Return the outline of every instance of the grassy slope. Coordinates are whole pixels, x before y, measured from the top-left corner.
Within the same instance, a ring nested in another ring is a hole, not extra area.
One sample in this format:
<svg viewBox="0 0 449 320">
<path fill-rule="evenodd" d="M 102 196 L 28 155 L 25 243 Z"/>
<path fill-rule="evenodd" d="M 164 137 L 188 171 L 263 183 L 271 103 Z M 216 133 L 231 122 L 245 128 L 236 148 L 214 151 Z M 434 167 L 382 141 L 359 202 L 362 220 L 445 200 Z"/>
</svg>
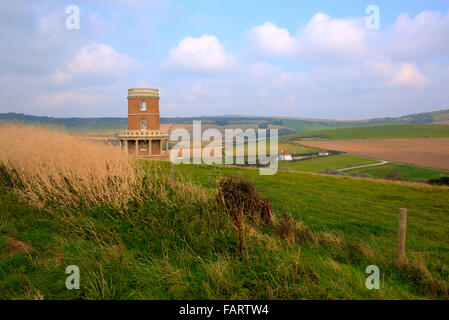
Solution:
<svg viewBox="0 0 449 320">
<path fill-rule="evenodd" d="M 185 166 L 181 170 L 187 170 L 193 178 L 210 187 L 216 174 L 235 175 L 238 171 L 242 171 L 243 176 L 255 181 L 258 188 L 262 193 L 269 197 L 277 211 L 287 211 L 307 222 L 323 224 L 319 228 L 331 225 L 349 235 L 356 236 L 359 231 L 365 236 L 381 239 L 383 235 L 389 234 L 386 229 L 390 229 L 393 233 L 388 241 L 394 241 L 397 224 L 396 217 L 397 209 L 401 207 L 409 208 L 410 229 L 420 233 L 424 238 L 420 239 L 411 237 L 409 242 L 416 244 L 416 248 L 426 249 L 423 241 L 426 235 L 431 235 L 426 228 L 440 228 L 432 223 L 444 223 L 449 222 L 449 188 L 435 188 L 427 185 L 398 183 L 343 177 L 332 177 L 312 174 L 292 172 L 280 172 L 272 176 L 260 176 L 258 170 L 253 169 L 243 170 L 235 168 L 217 168 L 213 170 L 207 167 Z M 449 249 L 449 244 L 434 244 L 438 248 L 448 247 L 439 253 Z M 394 255 L 395 246 L 385 249 Z M 444 230 L 449 231 L 449 225 L 444 225 Z M 420 225 L 421 222 L 425 224 L 427 219 L 428 225 Z M 380 233 L 369 234 L 375 230 Z M 353 224 L 354 230 L 349 226 Z M 449 255 L 445 259 L 449 261 Z M 348 226 L 344 224 L 350 222 Z"/>
<path fill-rule="evenodd" d="M 284 151 L 290 152 L 294 155 L 311 153 L 318 152 L 318 149 L 302 146 L 297 144 L 291 143 L 281 142 L 281 140 L 278 144 L 278 148 L 279 152 Z"/>
<path fill-rule="evenodd" d="M 285 142 L 279 139 L 278 146 L 278 152 L 284 151 L 288 151 L 294 155 L 317 153 L 319 149 L 303 146 L 295 143 L 289 142 Z M 244 143 L 243 153 L 244 151 L 245 159 L 248 155 L 248 148 L 250 147 L 253 152 L 257 152 L 258 142 Z M 266 150 L 267 154 L 270 154 L 270 142 L 268 139 L 266 142 Z M 235 157 L 237 148 L 233 146 L 233 153 Z M 226 154 L 227 150 L 225 147 L 222 151 L 223 154 Z"/>
<path fill-rule="evenodd" d="M 304 146 L 294 143 L 289 142 L 285 142 L 279 139 L 278 144 L 278 152 L 284 151 L 288 151 L 294 155 L 305 154 L 314 153 L 319 151 L 319 149 Z M 269 154 L 270 150 L 270 143 L 269 138 L 266 142 L 266 146 L 267 154 Z M 257 147 L 257 143 L 253 142 L 249 143 L 253 148 Z M 245 144 L 245 155 L 247 155 L 248 151 L 248 144 Z"/>
<path fill-rule="evenodd" d="M 430 113 L 434 120 L 436 121 L 449 120 L 449 110 L 440 110 L 442 111 L 438 111 L 432 112 Z"/>
<path fill-rule="evenodd" d="M 201 185 L 213 195 L 216 181 L 222 175 L 236 175 L 239 170 L 243 177 L 255 181 L 259 191 L 270 199 L 275 213 L 287 212 L 296 218 L 304 221 L 314 235 L 314 240 L 298 241 L 292 245 L 281 239 L 269 228 L 247 229 L 246 238 L 250 260 L 238 261 L 236 254 L 236 233 L 228 214 L 193 197 L 181 189 L 165 188 L 166 198 L 160 199 L 158 194 L 150 195 L 144 203 L 131 206 L 127 211 L 118 211 L 103 207 L 82 208 L 76 211 L 62 208 L 40 211 L 29 206 L 3 187 L 0 199 L 1 216 L 0 225 L 0 298 L 151 298 L 162 299 L 210 298 L 277 299 L 326 298 L 339 299 L 422 298 L 441 297 L 448 292 L 449 261 L 447 237 L 449 218 L 447 188 L 402 184 L 289 172 L 281 172 L 274 176 L 260 176 L 258 170 L 203 166 L 181 165 L 176 167 L 176 176 L 182 175 Z M 397 211 L 400 206 L 409 208 L 407 253 L 412 265 L 410 269 L 400 271 L 392 265 L 396 248 Z M 372 264 L 377 264 L 385 275 L 385 287 L 381 290 L 367 290 L 364 285 L 366 277 L 365 267 Z M 81 290 L 65 290 L 65 267 L 71 264 L 79 265 L 81 272 Z M 27 242 L 33 246 L 33 252 L 10 254 L 8 244 L 10 238 Z M 304 255 L 298 279 L 293 275 L 298 246 Z M 422 258 L 427 263 L 428 273 L 421 262 Z M 169 164 L 163 164 L 166 172 Z"/>
<path fill-rule="evenodd" d="M 304 123 L 304 121 L 284 120 L 283 119 L 283 124 L 288 127 L 292 128 L 298 131 L 299 132 L 303 132 L 321 130 L 326 130 L 333 127 L 329 126 L 317 125 L 313 123 Z"/>
<path fill-rule="evenodd" d="M 430 186 L 384 182 L 344 177 L 331 177 L 311 174 L 290 172 L 280 172 L 274 176 L 260 176 L 258 170 L 242 170 L 242 176 L 255 181 L 259 190 L 270 199 L 276 212 L 288 212 L 316 230 L 328 230 L 342 236 L 349 241 L 356 241 L 371 248 L 373 257 L 367 260 L 354 261 L 344 266 L 338 262 L 341 258 L 328 253 L 324 250 L 305 249 L 308 253 L 307 261 L 321 261 L 325 264 L 333 264 L 328 259 L 337 261 L 337 270 L 349 270 L 355 275 L 360 276 L 366 262 L 380 263 L 378 259 L 394 259 L 396 249 L 397 227 L 397 212 L 400 207 L 409 208 L 407 239 L 408 255 L 410 259 L 427 259 L 428 267 L 431 273 L 444 268 L 443 276 L 448 277 L 449 245 L 445 239 L 449 230 L 449 189 L 445 188 L 435 189 Z M 400 298 L 410 288 L 410 284 L 401 283 L 400 276 L 387 267 L 386 274 L 389 290 L 398 291 L 393 295 Z M 192 177 L 210 186 L 213 178 L 208 168 L 189 167 Z M 339 291 L 334 286 L 336 280 L 332 272 L 323 284 L 333 292 Z M 226 169 L 220 169 L 221 174 L 236 174 L 240 169 Z"/>
<path fill-rule="evenodd" d="M 449 137 L 449 126 L 445 125 L 400 124 L 396 125 L 384 125 L 360 127 L 342 128 L 307 132 L 307 133 L 291 135 L 285 138 L 293 139 L 301 137 L 314 136 L 325 136 L 330 140 L 366 139 L 377 139 L 400 138 L 432 138 Z"/>
<path fill-rule="evenodd" d="M 346 171 L 347 173 L 356 172 L 360 175 L 367 174 L 375 178 L 384 178 L 390 171 L 394 170 L 398 172 L 404 180 L 425 180 L 441 178 L 441 176 L 448 176 L 449 172 L 445 171 L 438 170 L 418 167 L 402 164 L 393 163 L 389 163 L 384 165 L 372 167 L 356 169 Z"/>
<path fill-rule="evenodd" d="M 317 172 L 324 170 L 335 169 L 340 169 L 362 165 L 369 164 L 373 164 L 378 162 L 378 161 L 371 159 L 345 154 L 339 154 L 326 157 L 315 158 L 311 159 L 292 162 L 285 161 L 279 163 L 279 168 L 286 167 L 296 171 Z"/>
</svg>

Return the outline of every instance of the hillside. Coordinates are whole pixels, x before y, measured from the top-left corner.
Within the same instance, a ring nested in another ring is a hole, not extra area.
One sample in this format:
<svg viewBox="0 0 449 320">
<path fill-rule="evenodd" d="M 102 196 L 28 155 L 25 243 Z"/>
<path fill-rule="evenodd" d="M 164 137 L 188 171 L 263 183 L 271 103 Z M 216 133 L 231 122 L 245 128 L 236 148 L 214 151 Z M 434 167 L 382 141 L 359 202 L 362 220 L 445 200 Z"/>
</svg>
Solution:
<svg viewBox="0 0 449 320">
<path fill-rule="evenodd" d="M 304 133 L 296 134 L 285 137 L 290 141 L 307 138 L 318 138 L 332 140 L 370 139 L 412 138 L 436 138 L 449 137 L 449 126 L 445 125 L 421 124 L 398 124 L 396 125 L 382 125 L 332 129 L 326 130 L 312 131 Z"/>
<path fill-rule="evenodd" d="M 0 137 L 0 299 L 300 299 L 449 299 L 449 263 L 447 235 L 449 229 L 448 188 L 417 184 L 401 183 L 293 172 L 280 172 L 271 176 L 260 176 L 258 170 L 218 166 L 176 165 L 174 183 L 169 182 L 169 163 L 131 160 L 116 147 L 90 143 L 75 137 L 39 128 L 15 128 L 14 135 L 9 134 L 12 130 L 3 128 Z M 240 190 L 252 190 L 250 186 L 253 182 L 258 193 L 243 193 L 258 201 L 268 197 L 272 207 L 272 215 L 265 215 L 262 220 L 244 214 L 245 200 L 237 200 L 237 208 L 226 205 L 222 184 L 224 178 L 240 176 L 232 182 Z M 398 213 L 400 207 L 408 208 L 407 233 L 407 254 L 410 264 L 402 267 L 395 265 Z M 378 265 L 382 275 L 381 290 L 369 290 L 365 287 L 366 269 L 368 265 Z M 67 290 L 65 286 L 65 269 L 69 264 L 78 266 L 81 273 L 80 290 Z M 64 152 L 48 153 L 55 146 L 60 146 Z M 31 134 L 35 137 L 34 141 L 22 138 Z"/>
<path fill-rule="evenodd" d="M 401 117 L 395 117 L 378 118 L 366 120 L 349 120 L 345 121 L 272 117 L 240 116 L 211 116 L 189 117 L 173 117 L 171 118 L 161 117 L 160 121 L 162 124 L 167 123 L 191 125 L 193 120 L 200 120 L 204 125 L 219 126 L 238 125 L 242 126 L 249 125 L 264 128 L 271 126 L 279 127 L 282 135 L 287 134 L 318 131 L 337 128 L 356 127 L 391 124 L 426 124 L 438 121 L 444 121 L 449 120 L 449 109 L 439 111 L 409 115 Z M 118 131 L 126 129 L 127 125 L 127 118 L 114 118 L 110 117 L 102 118 L 61 118 L 36 116 L 14 113 L 5 113 L 0 115 L 0 123 L 9 122 L 18 122 L 30 124 L 49 125 L 65 129 L 70 132 L 84 135 L 103 136 L 112 136 L 116 135 Z"/>
<path fill-rule="evenodd" d="M 360 176 L 368 175 L 373 178 L 388 179 L 388 174 L 394 173 L 397 178 L 405 180 L 422 181 L 426 181 L 432 179 L 439 179 L 444 176 L 449 177 L 449 171 L 444 171 L 438 170 L 419 167 L 411 166 L 403 164 L 393 163 L 388 163 L 383 165 L 356 169 L 345 171 L 347 173 L 351 173 L 356 174 Z"/>
<path fill-rule="evenodd" d="M 443 121 L 449 120 L 449 109 L 445 110 L 443 110 L 431 112 L 415 114 L 404 116 L 402 119 L 409 121 L 414 121 L 414 123 L 422 123 L 426 122 Z"/>
<path fill-rule="evenodd" d="M 443 110 L 439 111 L 431 112 L 430 114 L 435 121 L 440 121 L 449 120 L 449 110 Z"/>
<path fill-rule="evenodd" d="M 378 161 L 372 159 L 364 158 L 347 154 L 339 154 L 326 157 L 319 157 L 305 160 L 289 162 L 280 162 L 279 165 L 280 168 L 285 167 L 295 171 L 316 172 L 327 170 L 336 169 L 340 169 L 370 164 L 378 163 Z"/>
<path fill-rule="evenodd" d="M 121 130 L 127 130 L 127 118 L 60 118 L 41 116 L 36 116 L 13 113 L 7 113 L 5 114 L 0 114 L 0 123 L 20 123 L 45 126 L 53 127 L 66 130 L 71 133 L 82 134 L 88 136 L 92 135 L 95 136 L 114 136 Z"/>
</svg>

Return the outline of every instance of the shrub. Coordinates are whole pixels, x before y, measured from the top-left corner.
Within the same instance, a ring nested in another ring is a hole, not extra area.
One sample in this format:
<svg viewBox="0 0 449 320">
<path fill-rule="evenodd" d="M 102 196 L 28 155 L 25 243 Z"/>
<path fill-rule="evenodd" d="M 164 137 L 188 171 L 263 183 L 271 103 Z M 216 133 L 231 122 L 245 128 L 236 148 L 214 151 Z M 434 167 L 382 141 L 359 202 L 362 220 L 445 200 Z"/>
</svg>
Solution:
<svg viewBox="0 0 449 320">
<path fill-rule="evenodd" d="M 234 208 L 235 209 L 246 217 L 256 226 L 262 218 L 267 224 L 270 220 L 271 216 L 271 208 L 268 199 L 261 197 L 258 193 L 254 184 L 249 181 L 240 179 L 235 180 L 231 177 L 227 177 L 218 182 L 218 190 L 217 201 L 222 202 L 226 207 L 230 209 Z"/>
<path fill-rule="evenodd" d="M 438 179 L 432 179 L 428 180 L 428 184 L 429 183 L 433 185 L 449 185 L 449 177 L 445 176 Z"/>
<path fill-rule="evenodd" d="M 395 169 L 393 169 L 386 174 L 385 178 L 389 180 L 403 180 L 403 178 L 401 174 Z"/>
<path fill-rule="evenodd" d="M 279 216 L 279 218 L 275 220 L 274 227 L 281 239 L 288 241 L 290 243 L 298 242 L 299 243 L 303 243 L 307 241 L 311 237 L 311 233 L 309 229 L 303 222 L 298 222 L 295 218 L 285 213 Z"/>
<path fill-rule="evenodd" d="M 350 176 L 357 177 L 359 176 L 359 171 L 356 171 L 349 173 Z"/>
<path fill-rule="evenodd" d="M 360 176 L 366 178 L 371 178 L 372 176 L 371 175 L 367 173 L 364 173 Z"/>
</svg>

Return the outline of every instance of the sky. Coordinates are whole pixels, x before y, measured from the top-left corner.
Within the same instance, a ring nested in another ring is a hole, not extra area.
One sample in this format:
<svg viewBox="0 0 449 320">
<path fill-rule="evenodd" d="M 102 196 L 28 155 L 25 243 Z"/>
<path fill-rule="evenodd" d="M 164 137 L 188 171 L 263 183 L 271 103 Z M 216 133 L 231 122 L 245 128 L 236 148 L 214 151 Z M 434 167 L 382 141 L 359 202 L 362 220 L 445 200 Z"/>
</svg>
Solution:
<svg viewBox="0 0 449 320">
<path fill-rule="evenodd" d="M 0 113 L 13 112 L 44 116 L 67 117 L 127 117 L 127 89 L 137 87 L 159 88 L 160 92 L 160 113 L 162 117 L 237 115 L 332 119 L 363 119 L 410 114 L 449 108 L 449 4 L 447 0 L 409 1 L 352 1 L 348 0 L 310 1 L 228 1 L 210 0 L 188 1 L 156 0 L 77 0 L 66 1 L 0 0 Z M 74 11 L 65 12 L 71 4 L 79 8 L 79 29 L 74 24 Z"/>
</svg>

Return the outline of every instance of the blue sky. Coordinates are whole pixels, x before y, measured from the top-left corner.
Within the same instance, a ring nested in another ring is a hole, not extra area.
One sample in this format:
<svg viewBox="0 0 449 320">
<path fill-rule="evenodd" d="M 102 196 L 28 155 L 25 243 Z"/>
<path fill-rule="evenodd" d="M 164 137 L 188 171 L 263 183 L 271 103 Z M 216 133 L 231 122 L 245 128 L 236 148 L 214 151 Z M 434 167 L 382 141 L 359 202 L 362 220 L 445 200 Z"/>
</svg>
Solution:
<svg viewBox="0 0 449 320">
<path fill-rule="evenodd" d="M 161 116 L 189 116 L 230 114 L 311 118 L 354 119 L 400 115 L 449 108 L 449 3 L 445 1 L 263 1 L 173 1 L 165 0 L 29 1 L 20 0 L 0 3 L 1 46 L 0 57 L 0 112 L 22 112 L 30 114 L 56 116 L 127 116 L 126 94 L 129 87 L 155 87 L 161 90 Z M 66 7 L 73 4 L 80 8 L 80 30 L 69 30 L 65 27 Z M 365 11 L 370 4 L 379 7 L 380 29 L 369 30 L 365 23 L 368 15 Z"/>
</svg>

